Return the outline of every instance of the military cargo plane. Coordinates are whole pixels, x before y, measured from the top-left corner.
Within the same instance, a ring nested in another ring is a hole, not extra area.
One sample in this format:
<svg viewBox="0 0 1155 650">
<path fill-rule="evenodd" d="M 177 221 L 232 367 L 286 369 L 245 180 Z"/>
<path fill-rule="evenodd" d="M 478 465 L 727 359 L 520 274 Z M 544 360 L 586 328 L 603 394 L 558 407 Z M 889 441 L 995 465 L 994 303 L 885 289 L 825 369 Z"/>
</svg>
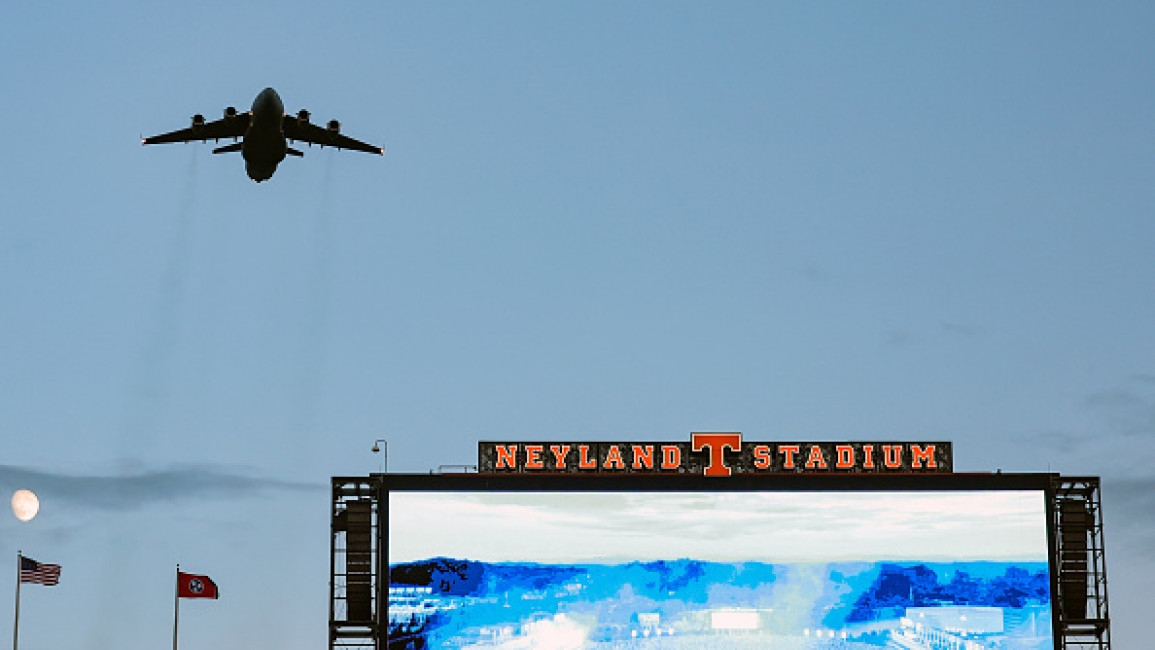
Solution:
<svg viewBox="0 0 1155 650">
<path fill-rule="evenodd" d="M 233 107 L 226 108 L 222 119 L 206 123 L 204 115 L 193 115 L 191 127 L 143 139 L 142 145 L 227 139 L 232 138 L 235 143 L 213 149 L 213 154 L 241 151 L 249 177 L 258 183 L 271 178 L 280 162 L 288 155 L 302 157 L 304 153 L 287 145 L 299 141 L 342 149 L 347 149 L 383 155 L 383 149 L 340 134 L 340 124 L 335 118 L 322 127 L 309 122 L 310 113 L 302 108 L 295 116 L 285 114 L 283 103 L 275 90 L 270 87 L 260 91 L 248 112 L 240 113 Z"/>
</svg>

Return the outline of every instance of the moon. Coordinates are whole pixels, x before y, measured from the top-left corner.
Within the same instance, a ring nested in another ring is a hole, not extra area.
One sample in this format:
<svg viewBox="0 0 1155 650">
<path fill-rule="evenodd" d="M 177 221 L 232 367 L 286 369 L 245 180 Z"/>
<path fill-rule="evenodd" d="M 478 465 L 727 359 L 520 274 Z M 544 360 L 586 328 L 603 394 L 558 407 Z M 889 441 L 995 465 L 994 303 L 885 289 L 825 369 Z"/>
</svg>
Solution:
<svg viewBox="0 0 1155 650">
<path fill-rule="evenodd" d="M 30 490 L 20 489 L 15 492 L 12 498 L 11 503 L 14 514 L 21 521 L 25 522 L 29 521 L 35 517 L 39 510 L 39 501 L 36 495 Z"/>
</svg>

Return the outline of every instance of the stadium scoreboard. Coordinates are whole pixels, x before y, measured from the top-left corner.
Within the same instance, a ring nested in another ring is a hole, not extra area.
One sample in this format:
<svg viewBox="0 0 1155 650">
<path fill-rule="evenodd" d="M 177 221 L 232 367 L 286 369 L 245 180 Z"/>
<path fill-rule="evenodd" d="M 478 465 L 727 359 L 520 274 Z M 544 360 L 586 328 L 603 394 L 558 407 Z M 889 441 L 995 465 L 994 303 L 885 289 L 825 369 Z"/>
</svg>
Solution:
<svg viewBox="0 0 1155 650">
<path fill-rule="evenodd" d="M 476 472 L 384 475 L 333 479 L 329 648 L 500 648 L 504 647 L 641 648 L 721 647 L 1050 649 L 1110 648 L 1098 478 L 1012 473 L 953 473 L 953 445 L 944 441 L 749 441 L 739 433 L 694 433 L 688 441 L 479 441 Z"/>
</svg>

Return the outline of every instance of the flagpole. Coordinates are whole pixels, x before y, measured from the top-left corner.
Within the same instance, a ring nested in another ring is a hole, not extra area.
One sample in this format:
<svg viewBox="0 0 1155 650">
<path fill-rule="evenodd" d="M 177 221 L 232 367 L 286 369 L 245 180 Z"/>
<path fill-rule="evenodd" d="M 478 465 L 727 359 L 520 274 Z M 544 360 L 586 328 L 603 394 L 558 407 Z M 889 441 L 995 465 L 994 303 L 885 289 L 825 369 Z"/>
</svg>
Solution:
<svg viewBox="0 0 1155 650">
<path fill-rule="evenodd" d="M 178 630 L 179 612 L 179 562 L 176 566 L 177 575 L 174 584 L 174 616 L 173 639 L 173 650 L 177 650 L 178 639 L 177 634 Z"/>
<path fill-rule="evenodd" d="M 15 607 L 13 642 L 13 650 L 18 650 L 18 629 L 19 617 L 20 595 L 20 577 L 22 561 L 22 552 L 18 550 L 17 559 L 17 579 L 16 584 Z"/>
</svg>

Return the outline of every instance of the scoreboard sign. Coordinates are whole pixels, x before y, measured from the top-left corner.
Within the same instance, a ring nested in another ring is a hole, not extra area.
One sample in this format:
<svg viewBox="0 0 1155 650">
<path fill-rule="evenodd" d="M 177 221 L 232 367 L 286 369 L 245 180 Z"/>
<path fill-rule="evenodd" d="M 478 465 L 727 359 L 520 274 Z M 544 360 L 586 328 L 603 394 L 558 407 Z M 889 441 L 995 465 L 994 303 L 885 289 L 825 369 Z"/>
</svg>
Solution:
<svg viewBox="0 0 1155 650">
<path fill-rule="evenodd" d="M 478 473 L 590 473 L 697 474 L 709 476 L 798 473 L 950 473 L 954 470 L 951 442 L 839 442 L 821 441 L 759 442 L 743 441 L 741 433 L 693 433 L 689 442 L 556 442 L 505 442 L 481 441 L 478 450 Z"/>
</svg>

